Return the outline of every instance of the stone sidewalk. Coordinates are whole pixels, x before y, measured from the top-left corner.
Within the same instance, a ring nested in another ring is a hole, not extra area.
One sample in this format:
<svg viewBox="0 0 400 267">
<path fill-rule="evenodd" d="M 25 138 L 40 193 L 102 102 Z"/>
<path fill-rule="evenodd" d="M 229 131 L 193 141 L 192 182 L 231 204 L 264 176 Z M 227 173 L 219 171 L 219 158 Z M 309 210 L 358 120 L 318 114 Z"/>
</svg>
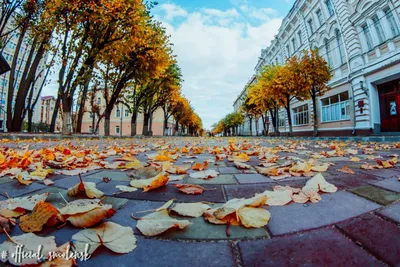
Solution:
<svg viewBox="0 0 400 267">
<path fill-rule="evenodd" d="M 230 236 L 225 235 L 226 226 L 210 224 L 201 217 L 188 220 L 194 223 L 182 230 L 170 230 L 154 238 L 144 237 L 136 228 L 136 222 L 130 215 L 137 212 L 149 210 L 159 207 L 168 200 L 175 198 L 177 202 L 193 202 L 206 201 L 218 204 L 234 198 L 249 198 L 276 185 L 287 185 L 301 188 L 309 178 L 303 177 L 291 177 L 276 181 L 257 173 L 244 173 L 227 160 L 216 163 L 210 167 L 220 172 L 219 176 L 210 180 L 200 180 L 191 178 L 187 175 L 181 183 L 195 183 L 214 190 L 206 190 L 202 195 L 188 195 L 181 193 L 170 183 L 166 186 L 144 193 L 140 190 L 129 193 L 119 193 L 115 185 L 128 185 L 130 180 L 122 170 L 95 170 L 82 175 L 84 181 L 96 182 L 98 189 L 104 192 L 107 197 L 103 203 L 112 204 L 117 213 L 107 220 L 133 228 L 138 240 L 136 249 L 130 253 L 120 255 L 103 248 L 97 249 L 88 262 L 78 262 L 79 266 L 241 266 L 380 266 L 400 266 L 400 191 L 400 168 L 372 170 L 361 170 L 360 165 L 364 162 L 373 162 L 366 159 L 361 162 L 349 162 L 348 158 L 338 158 L 325 159 L 335 163 L 324 175 L 325 179 L 338 187 L 338 192 L 331 194 L 321 194 L 322 200 L 318 203 L 297 204 L 293 203 L 284 206 L 266 207 L 271 213 L 271 220 L 265 228 L 257 229 L 249 229 L 239 226 L 230 226 Z M 47 201 L 58 207 L 63 201 L 59 191 L 68 202 L 75 199 L 67 196 L 66 190 L 79 182 L 78 177 L 58 175 L 50 177 L 56 183 L 52 186 L 36 183 L 26 186 L 6 177 L 0 178 L 0 192 L 15 197 L 52 192 Z M 60 229 L 48 228 L 37 234 L 41 236 L 55 235 L 58 246 L 70 240 L 72 235 L 81 230 L 68 224 Z M 351 167 L 357 174 L 351 175 L 336 171 L 346 165 Z M 195 161 L 201 162 L 206 159 L 215 159 L 214 155 L 206 153 L 199 155 Z M 400 149 L 376 151 L 375 155 L 386 155 L 400 152 Z M 284 152 L 277 152 L 282 157 L 293 155 L 303 158 L 308 156 Z M 13 236 L 23 234 L 17 225 L 9 235 Z M 260 160 L 252 156 L 248 164 L 256 167 Z M 142 163 L 146 161 L 145 152 L 136 156 Z M 0 237 L 0 243 L 8 238 L 3 233 Z M 179 158 L 175 164 L 180 165 L 185 158 Z M 185 145 L 188 140 L 180 140 L 178 144 Z M 104 182 L 103 177 L 111 178 L 111 182 Z M 7 199 L 0 195 L 0 200 Z M 140 213 L 141 218 L 147 213 Z"/>
</svg>

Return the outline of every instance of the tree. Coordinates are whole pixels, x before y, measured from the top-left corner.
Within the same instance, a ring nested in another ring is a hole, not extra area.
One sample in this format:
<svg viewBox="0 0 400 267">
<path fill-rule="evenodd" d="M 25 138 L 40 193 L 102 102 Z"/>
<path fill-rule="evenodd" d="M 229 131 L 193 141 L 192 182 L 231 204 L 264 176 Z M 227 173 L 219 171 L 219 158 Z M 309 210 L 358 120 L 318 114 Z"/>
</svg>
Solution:
<svg viewBox="0 0 400 267">
<path fill-rule="evenodd" d="M 27 111 L 26 106 L 27 98 L 30 94 L 30 90 L 34 90 L 34 84 L 38 77 L 45 74 L 38 72 L 39 65 L 46 60 L 44 57 L 49 48 L 51 37 L 54 30 L 56 18 L 52 12 L 48 2 L 42 2 L 28 1 L 24 6 L 23 10 L 16 19 L 19 24 L 19 35 L 9 75 L 9 79 L 7 105 L 7 129 L 11 132 L 18 132 L 22 130 L 22 124 Z M 22 64 L 18 66 L 17 62 L 20 57 L 21 48 L 23 42 L 29 42 L 30 46 L 28 50 L 22 56 L 26 62 L 22 71 Z M 17 73 L 21 74 L 19 82 L 17 80 L 18 76 Z M 15 105 L 13 102 L 15 96 Z"/>
<path fill-rule="evenodd" d="M 271 80 L 270 86 L 271 92 L 274 96 L 274 98 L 280 106 L 284 107 L 287 113 L 288 122 L 289 126 L 289 135 L 291 135 L 293 131 L 292 123 L 291 106 L 291 100 L 296 99 L 302 101 L 308 97 L 308 87 L 304 78 L 301 72 L 302 71 L 300 63 L 296 56 L 289 58 L 284 66 L 274 66 L 274 74 Z"/>
<path fill-rule="evenodd" d="M 316 98 L 324 95 L 330 88 L 326 84 L 332 77 L 331 71 L 329 66 L 325 59 L 319 55 L 318 51 L 314 49 L 309 50 L 311 51 L 304 51 L 302 57 L 300 61 L 300 72 L 302 75 L 305 82 L 308 86 L 308 93 L 309 97 L 311 97 L 313 105 L 313 126 L 314 128 L 313 135 L 316 136 L 318 135 L 317 105 Z"/>
</svg>

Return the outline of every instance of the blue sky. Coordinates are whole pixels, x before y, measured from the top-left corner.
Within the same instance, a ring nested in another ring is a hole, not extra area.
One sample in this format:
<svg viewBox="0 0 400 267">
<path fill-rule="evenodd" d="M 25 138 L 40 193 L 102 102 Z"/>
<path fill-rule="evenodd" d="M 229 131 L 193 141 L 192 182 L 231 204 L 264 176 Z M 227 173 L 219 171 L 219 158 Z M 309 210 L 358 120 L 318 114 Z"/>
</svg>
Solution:
<svg viewBox="0 0 400 267">
<path fill-rule="evenodd" d="M 254 68 L 262 49 L 268 46 L 279 28 L 282 20 L 293 5 L 294 0 L 169 0 L 160 0 L 158 6 L 152 10 L 153 15 L 164 24 L 174 44 L 174 50 L 183 73 L 184 82 L 182 88 L 183 93 L 191 102 L 196 111 L 202 119 L 205 128 L 210 129 L 211 125 L 229 113 L 233 111 L 233 103 L 248 81 L 254 73 Z"/>
<path fill-rule="evenodd" d="M 158 0 L 159 4 L 152 11 L 153 16 L 163 23 L 174 44 L 174 52 L 177 56 L 178 63 L 182 70 L 184 82 L 182 88 L 183 93 L 191 103 L 195 110 L 203 120 L 203 124 L 206 129 L 210 129 L 211 125 L 217 122 L 227 114 L 233 111 L 233 103 L 248 81 L 254 73 L 254 68 L 262 49 L 268 46 L 281 25 L 282 20 L 293 5 L 294 0 Z M 57 89 L 57 78 L 58 68 L 50 76 L 49 84 L 43 89 L 43 95 L 56 95 Z"/>
</svg>

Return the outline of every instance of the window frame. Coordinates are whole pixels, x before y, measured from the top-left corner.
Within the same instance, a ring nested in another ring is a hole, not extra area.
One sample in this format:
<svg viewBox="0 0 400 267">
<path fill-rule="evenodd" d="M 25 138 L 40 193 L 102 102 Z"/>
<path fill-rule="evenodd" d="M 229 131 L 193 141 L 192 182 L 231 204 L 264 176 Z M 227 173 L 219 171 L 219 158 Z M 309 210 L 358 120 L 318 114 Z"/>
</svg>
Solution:
<svg viewBox="0 0 400 267">
<path fill-rule="evenodd" d="M 320 109 L 321 123 L 326 123 L 342 121 L 347 121 L 351 119 L 350 101 L 350 97 L 348 91 L 345 91 L 340 93 L 321 99 L 320 100 Z M 345 94 L 346 92 L 347 94 L 347 100 L 341 101 L 341 95 Z M 338 101 L 333 103 L 331 103 L 331 99 L 336 96 L 338 97 Z M 328 100 L 330 104 L 323 105 L 323 100 Z M 333 109 L 335 113 L 338 110 L 338 114 L 331 113 Z M 342 112 L 342 109 L 344 108 L 345 113 L 343 116 Z"/>
<path fill-rule="evenodd" d="M 366 39 L 366 43 L 368 51 L 372 50 L 374 46 L 373 45 L 373 41 L 370 29 L 369 28 L 368 24 L 365 23 L 361 26 L 364 37 Z"/>
<path fill-rule="evenodd" d="M 292 109 L 292 125 L 295 126 L 304 126 L 309 125 L 310 121 L 310 117 L 309 106 L 307 102 L 306 104 L 296 107 Z M 301 107 L 302 108 L 304 109 L 301 111 L 299 111 Z M 304 123 L 298 123 L 302 121 Z"/>
<path fill-rule="evenodd" d="M 333 5 L 331 0 L 325 0 L 325 5 L 328 11 L 329 18 L 330 16 L 331 18 L 334 14 L 334 10 Z"/>
<path fill-rule="evenodd" d="M 400 33 L 397 23 L 396 18 L 394 16 L 393 11 L 389 8 L 388 8 L 384 11 L 387 22 L 388 21 L 391 31 L 393 37 L 398 36 Z"/>
<path fill-rule="evenodd" d="M 317 17 L 317 19 L 319 23 L 319 27 L 321 27 L 323 25 L 324 21 L 324 19 L 323 14 L 321 9 L 319 9 L 321 8 L 317 9 L 315 13 Z"/>
<path fill-rule="evenodd" d="M 377 34 L 378 40 L 378 44 L 380 44 L 386 41 L 386 39 L 384 31 L 382 25 L 381 25 L 379 17 L 376 14 L 373 18 L 372 16 L 372 21 L 376 32 Z"/>
<path fill-rule="evenodd" d="M 120 126 L 118 125 L 116 125 L 114 129 L 115 134 L 120 134 Z M 118 129 L 118 130 L 117 131 L 117 129 Z"/>
</svg>

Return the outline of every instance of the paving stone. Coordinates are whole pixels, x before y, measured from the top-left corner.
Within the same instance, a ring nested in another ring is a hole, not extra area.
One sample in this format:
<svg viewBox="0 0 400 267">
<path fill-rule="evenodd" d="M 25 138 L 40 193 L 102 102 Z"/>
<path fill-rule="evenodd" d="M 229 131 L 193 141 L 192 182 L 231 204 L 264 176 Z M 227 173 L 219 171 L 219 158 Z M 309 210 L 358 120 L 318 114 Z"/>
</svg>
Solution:
<svg viewBox="0 0 400 267">
<path fill-rule="evenodd" d="M 393 223 L 371 214 L 367 214 L 339 224 L 337 226 L 347 234 L 351 239 L 361 243 L 362 247 L 366 249 L 379 259 L 382 260 L 392 266 L 398 265 L 400 262 L 400 228 Z"/>
<path fill-rule="evenodd" d="M 238 243 L 243 260 L 244 266 L 378 266 L 383 264 L 378 261 L 338 232 L 333 229 L 329 228 L 284 237 L 267 240 L 243 241 Z"/>
<path fill-rule="evenodd" d="M 189 266 L 199 265 L 206 266 L 234 266 L 232 251 L 229 242 L 224 241 L 218 242 L 209 242 L 205 243 L 199 242 L 183 242 L 149 239 L 137 237 L 137 248 L 133 251 L 127 254 L 116 254 L 103 247 L 96 250 L 90 260 L 85 262 L 79 262 L 79 266 L 89 266 L 104 267 L 117 266 L 121 267 L 142 266 L 150 267 Z"/>
<path fill-rule="evenodd" d="M 347 161 L 347 162 L 351 159 L 348 157 L 331 157 L 329 158 L 328 158 L 318 159 L 323 162 L 340 162 Z"/>
<path fill-rule="evenodd" d="M 110 196 L 120 192 L 120 190 L 116 188 L 117 185 L 121 185 L 130 186 L 130 181 L 111 180 L 110 182 L 101 182 L 95 186 L 97 187 L 97 188 L 103 192 L 104 192 L 105 195 Z M 137 189 L 140 190 L 142 189 Z"/>
<path fill-rule="evenodd" d="M 267 190 L 272 190 L 272 186 L 276 185 L 272 183 L 268 183 L 266 184 L 254 184 L 234 185 L 225 185 L 224 187 L 227 197 L 229 200 L 235 198 L 248 198 L 252 197 L 257 193 L 261 193 Z"/>
<path fill-rule="evenodd" d="M 267 208 L 272 214 L 268 227 L 273 235 L 281 235 L 306 230 L 317 228 L 336 223 L 371 211 L 379 208 L 380 206 L 372 202 L 345 191 L 340 191 L 332 194 L 321 194 L 322 200 L 318 203 L 307 203 L 307 207 L 302 204 L 293 203 L 283 206 L 269 207 Z"/>
<path fill-rule="evenodd" d="M 400 176 L 400 171 L 396 171 L 395 169 L 377 169 L 373 170 L 365 170 L 361 172 L 371 175 L 373 175 L 386 178 L 390 178 L 396 176 L 396 177 Z"/>
<path fill-rule="evenodd" d="M 131 178 L 127 176 L 127 171 L 116 171 L 108 170 L 105 170 L 101 171 L 91 175 L 88 175 L 87 178 L 97 178 L 101 180 L 105 177 L 111 178 L 113 180 L 123 180 L 130 181 L 131 179 Z"/>
<path fill-rule="evenodd" d="M 400 224 L 400 202 L 397 202 L 387 206 L 379 211 L 377 213 L 394 221 Z"/>
<path fill-rule="evenodd" d="M 81 181 L 80 180 L 79 177 L 75 176 L 69 176 L 64 178 L 56 180 L 52 186 L 54 186 L 67 189 L 71 188 Z M 82 177 L 82 180 L 85 182 L 93 182 L 97 184 L 102 182 L 103 181 L 101 177 L 101 179 L 95 178 Z"/>
<path fill-rule="evenodd" d="M 392 191 L 400 193 L 400 183 L 397 177 L 396 178 L 392 178 L 386 179 L 380 181 L 372 182 L 370 183 L 372 184 L 379 187 Z"/>
<path fill-rule="evenodd" d="M 236 167 L 219 167 L 220 174 L 236 174 L 240 173 L 240 169 L 239 171 Z"/>
<path fill-rule="evenodd" d="M 276 182 L 272 179 L 257 173 L 258 174 L 235 174 L 236 179 L 238 180 L 240 184 L 244 184 L 263 183 L 274 183 Z"/>
<path fill-rule="evenodd" d="M 31 193 L 46 187 L 48 186 L 46 186 L 37 182 L 33 182 L 32 184 L 28 185 L 23 185 L 18 182 L 15 180 L 11 181 L 13 182 L 2 184 L 1 186 L 0 193 L 7 193 L 11 198 L 20 196 L 22 195 Z"/>
<path fill-rule="evenodd" d="M 250 229 L 240 226 L 230 226 L 229 229 L 230 236 L 228 237 L 226 234 L 227 225 L 218 225 L 212 224 L 206 221 L 203 216 L 198 218 L 187 218 L 180 216 L 172 216 L 178 219 L 183 219 L 188 220 L 194 224 L 188 226 L 181 230 L 177 229 L 171 229 L 161 235 L 162 238 L 173 239 L 182 239 L 203 240 L 226 239 L 233 239 L 262 238 L 269 238 L 267 231 L 263 228 L 250 228 Z"/>
<path fill-rule="evenodd" d="M 347 174 L 343 174 L 343 175 L 332 177 L 327 177 L 326 180 L 330 183 L 334 184 L 338 189 L 339 190 L 346 190 L 357 187 L 368 185 L 369 182 L 378 181 L 378 179 L 383 179 L 372 175 L 361 174 L 351 175 Z"/>
<path fill-rule="evenodd" d="M 186 202 L 198 202 L 205 201 L 221 203 L 222 202 L 226 202 L 225 198 L 223 194 L 221 185 L 202 185 L 204 188 L 209 189 L 204 191 L 202 195 L 189 195 L 181 192 L 176 188 L 171 185 L 167 185 L 147 192 L 142 192 L 143 190 L 139 189 L 138 191 L 126 193 L 122 193 L 116 196 L 117 197 L 132 199 L 144 200 L 157 201 L 167 201 L 171 199 L 175 198 L 179 201 Z"/>
<path fill-rule="evenodd" d="M 395 201 L 400 199 L 400 194 L 377 187 L 368 185 L 369 186 L 363 186 L 351 189 L 350 191 L 358 195 L 371 200 L 375 202 L 383 205 L 387 205 Z"/>
<path fill-rule="evenodd" d="M 233 176 L 234 175 L 218 175 L 217 177 L 210 179 L 204 180 L 206 179 L 200 179 L 188 177 L 188 178 L 186 181 L 186 183 L 193 184 L 238 184 Z"/>
</svg>

